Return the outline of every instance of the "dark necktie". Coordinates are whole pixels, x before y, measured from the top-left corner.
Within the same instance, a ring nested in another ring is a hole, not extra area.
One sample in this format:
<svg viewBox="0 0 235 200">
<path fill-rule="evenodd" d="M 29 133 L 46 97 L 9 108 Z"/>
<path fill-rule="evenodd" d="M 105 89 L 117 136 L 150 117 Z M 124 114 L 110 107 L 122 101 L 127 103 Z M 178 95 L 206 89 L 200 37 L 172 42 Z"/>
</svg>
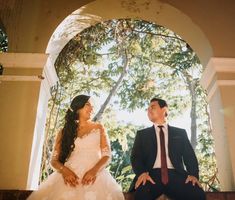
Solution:
<svg viewBox="0 0 235 200">
<path fill-rule="evenodd" d="M 161 179 L 163 184 L 167 184 L 168 182 L 168 172 L 166 158 L 165 142 L 164 134 L 163 129 L 162 131 L 163 126 L 158 126 L 160 129 L 160 139 L 161 155 Z"/>
</svg>

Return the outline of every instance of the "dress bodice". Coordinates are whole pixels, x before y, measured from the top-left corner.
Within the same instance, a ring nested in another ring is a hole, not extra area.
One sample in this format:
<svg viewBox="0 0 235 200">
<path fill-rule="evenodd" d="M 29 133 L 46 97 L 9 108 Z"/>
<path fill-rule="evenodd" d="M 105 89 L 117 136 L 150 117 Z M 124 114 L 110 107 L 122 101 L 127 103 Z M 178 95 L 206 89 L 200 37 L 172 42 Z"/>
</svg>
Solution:
<svg viewBox="0 0 235 200">
<path fill-rule="evenodd" d="M 82 152 L 88 153 L 90 151 L 100 151 L 100 130 L 98 129 L 92 129 L 90 133 L 87 134 L 82 137 L 77 137 L 74 143 L 75 143 L 75 147 L 73 153 L 78 153 L 76 152 L 84 153 Z"/>
<path fill-rule="evenodd" d="M 78 165 L 80 165 L 81 161 L 86 163 L 89 165 L 94 165 L 101 157 L 100 138 L 100 130 L 98 129 L 92 129 L 90 133 L 85 135 L 82 137 L 78 137 L 76 138 L 74 143 L 75 145 L 74 149 L 70 156 L 66 162 L 65 165 L 73 168 L 77 168 Z"/>
</svg>

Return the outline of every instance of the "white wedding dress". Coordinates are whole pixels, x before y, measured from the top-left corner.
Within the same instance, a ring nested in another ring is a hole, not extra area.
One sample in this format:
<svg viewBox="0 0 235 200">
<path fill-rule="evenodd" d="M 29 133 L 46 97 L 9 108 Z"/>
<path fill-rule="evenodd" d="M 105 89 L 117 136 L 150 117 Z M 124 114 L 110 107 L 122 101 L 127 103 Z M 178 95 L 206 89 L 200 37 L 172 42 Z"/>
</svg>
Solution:
<svg viewBox="0 0 235 200">
<path fill-rule="evenodd" d="M 105 167 L 98 172 L 97 177 L 94 183 L 90 185 L 84 185 L 84 186 L 80 184 L 75 187 L 65 185 L 62 175 L 58 172 L 54 172 L 40 185 L 38 190 L 33 192 L 28 198 L 28 200 L 125 200 L 120 186 L 111 175 Z M 75 141 L 75 147 L 69 158 L 65 163 L 65 165 L 74 171 L 78 176 L 81 179 L 87 170 L 91 169 L 101 158 L 102 154 L 100 146 L 100 129 L 93 129 L 90 133 L 82 138 L 77 137 Z"/>
</svg>

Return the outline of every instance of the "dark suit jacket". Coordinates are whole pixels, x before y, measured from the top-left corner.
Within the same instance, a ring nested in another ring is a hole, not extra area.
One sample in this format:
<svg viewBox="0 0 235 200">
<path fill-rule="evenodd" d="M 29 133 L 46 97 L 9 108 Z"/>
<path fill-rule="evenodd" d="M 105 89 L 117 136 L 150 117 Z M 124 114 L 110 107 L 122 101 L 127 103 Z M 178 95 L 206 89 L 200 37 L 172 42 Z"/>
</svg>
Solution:
<svg viewBox="0 0 235 200">
<path fill-rule="evenodd" d="M 176 171 L 183 175 L 183 176 L 187 177 L 187 175 L 192 175 L 198 178 L 199 175 L 198 162 L 193 149 L 188 139 L 186 131 L 182 129 L 174 127 L 168 125 L 168 149 L 169 157 Z M 137 131 L 136 137 L 134 143 L 131 155 L 131 162 L 133 170 L 136 175 L 131 185 L 129 190 L 133 192 L 135 183 L 139 175 L 140 175 L 144 172 L 149 172 L 153 167 L 156 159 L 157 151 L 157 139 L 155 130 L 154 126 L 148 128 Z"/>
</svg>

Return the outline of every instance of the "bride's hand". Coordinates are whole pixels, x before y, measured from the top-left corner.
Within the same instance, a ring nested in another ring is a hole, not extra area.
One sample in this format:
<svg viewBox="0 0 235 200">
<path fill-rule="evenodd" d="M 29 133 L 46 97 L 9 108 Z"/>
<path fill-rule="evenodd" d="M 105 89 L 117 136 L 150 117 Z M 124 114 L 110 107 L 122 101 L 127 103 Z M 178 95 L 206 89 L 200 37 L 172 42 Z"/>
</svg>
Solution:
<svg viewBox="0 0 235 200">
<path fill-rule="evenodd" d="M 66 185 L 71 185 L 69 186 L 76 187 L 79 183 L 79 178 L 73 171 L 68 168 L 64 166 L 62 170 L 61 169 L 61 173 L 63 177 L 64 181 Z"/>
<path fill-rule="evenodd" d="M 97 170 L 92 168 L 93 169 L 88 170 L 84 175 L 82 179 L 82 184 L 84 185 L 93 184 L 95 182 L 97 173 Z"/>
</svg>

